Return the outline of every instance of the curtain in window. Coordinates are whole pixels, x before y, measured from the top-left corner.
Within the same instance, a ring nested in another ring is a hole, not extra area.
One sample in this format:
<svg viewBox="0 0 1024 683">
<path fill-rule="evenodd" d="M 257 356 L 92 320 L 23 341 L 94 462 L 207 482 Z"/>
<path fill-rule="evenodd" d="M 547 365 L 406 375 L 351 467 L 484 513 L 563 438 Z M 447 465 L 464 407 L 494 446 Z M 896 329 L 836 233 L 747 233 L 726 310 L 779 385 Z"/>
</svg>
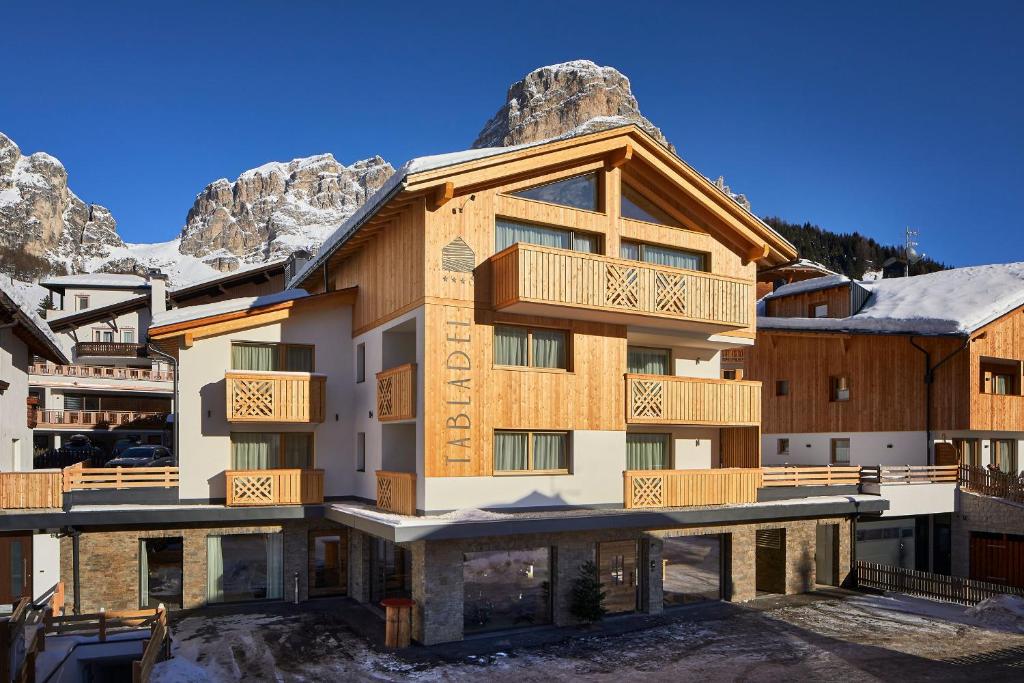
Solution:
<svg viewBox="0 0 1024 683">
<path fill-rule="evenodd" d="M 313 434 L 293 434 L 289 433 L 284 436 L 282 467 L 287 468 L 298 468 L 307 469 L 312 467 L 313 453 Z"/>
<path fill-rule="evenodd" d="M 565 249 L 571 249 L 571 233 L 566 230 L 510 221 L 505 219 L 496 218 L 496 251 L 500 251 L 518 242 Z"/>
<path fill-rule="evenodd" d="M 566 434 L 559 434 L 542 433 L 533 435 L 533 446 L 534 470 L 562 470 L 567 469 L 566 447 Z"/>
<path fill-rule="evenodd" d="M 667 468 L 668 452 L 668 435 L 654 434 L 627 434 L 626 445 L 626 470 L 635 470 L 662 469 Z"/>
<path fill-rule="evenodd" d="M 267 599 L 283 599 L 283 543 L 282 534 L 278 533 L 266 534 L 266 546 L 267 580 L 266 595 Z"/>
<path fill-rule="evenodd" d="M 668 351 L 660 349 L 628 348 L 627 353 L 627 372 L 637 374 L 669 375 Z"/>
<path fill-rule="evenodd" d="M 279 464 L 279 435 L 262 433 L 231 433 L 232 451 L 232 469 L 240 470 L 277 468 Z"/>
<path fill-rule="evenodd" d="M 620 244 L 620 258 L 632 260 L 640 260 L 640 255 L 639 244 L 632 242 L 622 241 Z"/>
<path fill-rule="evenodd" d="M 527 366 L 527 340 L 528 334 L 527 329 L 503 326 L 494 326 L 494 346 L 493 351 L 494 363 L 498 365 Z"/>
<path fill-rule="evenodd" d="M 285 350 L 285 356 L 286 370 L 296 372 L 313 372 L 313 349 L 308 347 L 294 346 L 288 346 Z"/>
<path fill-rule="evenodd" d="M 599 242 L 600 238 L 596 235 L 581 233 L 574 233 L 572 249 L 577 252 L 592 253 L 599 253 Z"/>
<path fill-rule="evenodd" d="M 527 469 L 527 456 L 528 434 L 524 433 L 497 432 L 494 436 L 494 469 L 498 471 L 518 471 Z"/>
<path fill-rule="evenodd" d="M 149 582 L 148 543 L 144 540 L 140 542 L 139 563 L 139 579 L 140 593 L 139 602 L 140 608 L 145 608 L 149 606 Z"/>
<path fill-rule="evenodd" d="M 644 244 L 643 255 L 643 260 L 649 263 L 677 268 L 701 271 L 704 270 L 704 255 L 696 253 Z"/>
<path fill-rule="evenodd" d="M 207 602 L 224 602 L 223 583 L 224 567 L 222 545 L 220 536 L 208 536 L 207 541 Z"/>
<path fill-rule="evenodd" d="M 135 335 L 133 330 L 122 330 L 122 342 L 127 343 L 135 343 Z"/>
<path fill-rule="evenodd" d="M 1017 474 L 1016 455 L 1013 441 L 1005 440 L 997 440 L 992 443 L 995 449 L 995 461 L 1000 471 L 1004 473 L 1008 473 Z"/>
<path fill-rule="evenodd" d="M 265 344 L 232 344 L 232 369 L 237 370 L 262 371 L 272 371 L 277 369 L 277 350 L 273 345 Z"/>
<path fill-rule="evenodd" d="M 552 368 L 566 368 L 566 335 L 563 331 L 551 330 L 534 330 L 532 334 L 533 346 L 533 367 Z"/>
</svg>

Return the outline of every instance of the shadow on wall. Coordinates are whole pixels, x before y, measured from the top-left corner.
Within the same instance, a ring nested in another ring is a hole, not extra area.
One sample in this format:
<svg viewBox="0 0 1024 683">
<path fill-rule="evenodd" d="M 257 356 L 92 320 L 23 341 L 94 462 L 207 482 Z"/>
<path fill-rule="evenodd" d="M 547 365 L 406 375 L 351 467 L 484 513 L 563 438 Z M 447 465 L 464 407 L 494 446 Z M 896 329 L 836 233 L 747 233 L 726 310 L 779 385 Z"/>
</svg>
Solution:
<svg viewBox="0 0 1024 683">
<path fill-rule="evenodd" d="M 226 380 L 222 378 L 215 382 L 204 385 L 199 391 L 200 403 L 200 433 L 204 436 L 228 436 L 232 428 L 226 419 Z"/>
</svg>

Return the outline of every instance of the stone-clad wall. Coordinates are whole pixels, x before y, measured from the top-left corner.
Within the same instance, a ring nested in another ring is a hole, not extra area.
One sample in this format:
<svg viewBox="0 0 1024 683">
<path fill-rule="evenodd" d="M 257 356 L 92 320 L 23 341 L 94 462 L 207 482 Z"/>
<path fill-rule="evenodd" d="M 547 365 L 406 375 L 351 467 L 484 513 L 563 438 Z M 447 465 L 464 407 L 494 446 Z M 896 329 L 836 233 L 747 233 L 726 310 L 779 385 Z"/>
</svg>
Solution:
<svg viewBox="0 0 1024 683">
<path fill-rule="evenodd" d="M 1002 533 L 1019 535 L 1024 533 L 1024 506 L 1000 499 L 967 492 L 961 490 L 957 492 L 958 510 L 952 515 L 951 534 L 951 570 L 953 575 L 966 577 L 970 577 L 970 538 L 972 532 Z"/>
</svg>

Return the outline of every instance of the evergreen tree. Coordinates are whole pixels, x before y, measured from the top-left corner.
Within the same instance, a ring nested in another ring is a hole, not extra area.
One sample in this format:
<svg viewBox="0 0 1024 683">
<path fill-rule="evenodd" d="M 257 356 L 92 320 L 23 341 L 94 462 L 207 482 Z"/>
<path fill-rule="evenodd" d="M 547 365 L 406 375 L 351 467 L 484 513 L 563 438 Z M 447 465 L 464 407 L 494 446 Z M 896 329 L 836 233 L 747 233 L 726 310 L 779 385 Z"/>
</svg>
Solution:
<svg viewBox="0 0 1024 683">
<path fill-rule="evenodd" d="M 38 310 L 39 315 L 45 319 L 46 311 L 53 310 L 56 308 L 53 299 L 53 293 L 50 292 L 41 300 L 37 310 Z"/>
<path fill-rule="evenodd" d="M 573 582 L 570 600 L 570 613 L 581 622 L 588 624 L 600 621 L 606 613 L 603 603 L 607 593 L 601 590 L 599 571 L 593 561 L 589 561 L 580 566 L 578 576 Z"/>
</svg>

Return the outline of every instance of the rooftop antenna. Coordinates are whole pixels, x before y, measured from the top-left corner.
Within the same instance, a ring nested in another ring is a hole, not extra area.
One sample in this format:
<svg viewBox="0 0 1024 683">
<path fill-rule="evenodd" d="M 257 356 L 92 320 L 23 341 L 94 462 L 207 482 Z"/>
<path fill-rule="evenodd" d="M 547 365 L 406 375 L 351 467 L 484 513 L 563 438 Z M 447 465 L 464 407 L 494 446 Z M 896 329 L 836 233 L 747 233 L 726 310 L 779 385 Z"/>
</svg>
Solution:
<svg viewBox="0 0 1024 683">
<path fill-rule="evenodd" d="M 910 264 L 915 264 L 922 260 L 927 255 L 918 253 L 916 249 L 919 245 L 917 239 L 919 236 L 919 231 L 908 226 L 905 231 L 905 277 L 910 277 Z"/>
</svg>

